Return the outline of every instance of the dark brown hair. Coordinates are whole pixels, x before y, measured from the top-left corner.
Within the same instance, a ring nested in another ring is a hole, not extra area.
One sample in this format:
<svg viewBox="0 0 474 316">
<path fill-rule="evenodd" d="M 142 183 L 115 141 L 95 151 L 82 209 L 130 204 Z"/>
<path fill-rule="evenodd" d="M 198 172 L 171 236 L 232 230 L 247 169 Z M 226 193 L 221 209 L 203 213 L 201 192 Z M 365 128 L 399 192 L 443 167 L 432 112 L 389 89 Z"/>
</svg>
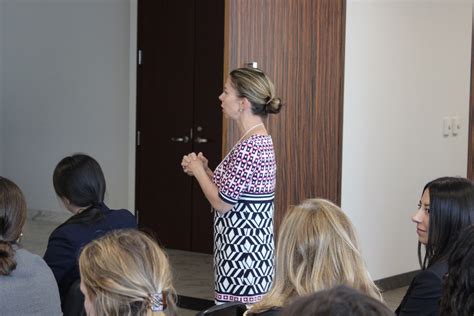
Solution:
<svg viewBox="0 0 474 316">
<path fill-rule="evenodd" d="M 26 202 L 23 194 L 17 185 L 10 180 L 2 177 L 0 177 L 0 275 L 9 275 L 16 267 L 16 262 L 14 257 L 15 252 L 12 246 L 20 237 L 26 218 Z"/>
<path fill-rule="evenodd" d="M 367 295 L 347 286 L 338 286 L 327 290 L 320 291 L 308 296 L 300 298 L 295 301 L 282 311 L 281 316 L 297 316 L 301 315 L 312 316 L 393 316 L 393 312 L 383 303 Z"/>
</svg>

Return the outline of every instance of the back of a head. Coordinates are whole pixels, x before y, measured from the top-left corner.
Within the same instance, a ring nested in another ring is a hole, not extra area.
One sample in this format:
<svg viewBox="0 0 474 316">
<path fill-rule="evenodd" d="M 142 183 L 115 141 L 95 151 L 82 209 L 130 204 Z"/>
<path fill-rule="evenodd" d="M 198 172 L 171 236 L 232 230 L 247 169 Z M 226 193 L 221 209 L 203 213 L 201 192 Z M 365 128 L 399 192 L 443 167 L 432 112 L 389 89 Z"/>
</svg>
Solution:
<svg viewBox="0 0 474 316">
<path fill-rule="evenodd" d="M 26 202 L 22 192 L 15 183 L 8 179 L 0 177 L 0 275 L 9 275 L 16 267 L 16 262 L 14 258 L 15 253 L 12 246 L 20 238 L 23 227 L 26 220 Z"/>
<path fill-rule="evenodd" d="M 105 178 L 101 168 L 97 161 L 93 158 L 84 154 L 74 154 L 74 155 L 63 158 L 57 165 L 53 173 L 53 183 L 56 194 L 61 198 L 66 198 L 71 203 L 77 206 L 82 207 L 99 204 L 103 202 L 106 188 Z"/>
<path fill-rule="evenodd" d="M 342 284 L 356 288 L 372 296 L 380 298 L 380 293 L 370 278 L 359 250 L 355 229 L 350 220 L 340 208 L 331 202 L 323 199 L 309 199 L 290 210 L 281 228 L 278 242 L 277 255 L 277 270 L 279 265 L 286 271 L 280 271 L 289 275 L 293 280 L 298 295 L 303 295 Z M 287 256 L 288 252 L 295 255 Z"/>
<path fill-rule="evenodd" d="M 471 225 L 462 232 L 459 236 L 448 259 L 448 272 L 444 287 L 443 294 L 440 306 L 440 315 L 444 315 L 449 316 L 453 315 L 460 316 L 470 316 L 474 315 L 474 225 Z"/>
<path fill-rule="evenodd" d="M 338 286 L 331 289 L 320 291 L 308 296 L 299 299 L 295 301 L 282 311 L 281 316 L 299 316 L 303 315 L 308 316 L 393 316 L 393 312 L 385 305 L 381 302 L 371 297 L 346 286 Z"/>
<path fill-rule="evenodd" d="M 267 295 L 251 309 L 255 313 L 272 307 L 283 306 L 296 297 L 306 295 L 341 284 L 353 287 L 377 299 L 382 299 L 380 292 L 370 277 L 358 248 L 355 230 L 350 220 L 339 207 L 329 201 L 321 199 L 309 199 L 290 209 L 281 224 L 277 243 L 276 264 L 276 272 L 272 287 Z"/>
<path fill-rule="evenodd" d="M 474 183 L 468 179 L 457 177 L 443 177 L 430 182 L 424 188 L 429 190 L 430 206 L 430 213 L 427 249 L 428 266 L 440 260 L 446 260 L 460 232 L 466 227 L 474 223 Z"/>
<path fill-rule="evenodd" d="M 97 315 L 150 315 L 161 314 L 160 309 L 167 307 L 165 314 L 173 314 L 174 304 L 174 292 L 171 279 L 171 273 L 167 257 L 154 240 L 142 232 L 135 230 L 116 230 L 92 242 L 85 247 L 80 255 L 79 264 L 82 283 L 87 290 L 92 305 Z"/>
<path fill-rule="evenodd" d="M 269 114 L 275 114 L 280 112 L 282 105 L 281 99 L 275 95 L 275 90 L 273 82 L 270 79 L 263 71 L 257 68 L 236 68 L 229 75 L 233 86 L 239 97 L 243 98 L 244 97 L 248 99 L 251 104 L 251 109 L 253 114 L 258 116 L 265 117 Z"/>
</svg>

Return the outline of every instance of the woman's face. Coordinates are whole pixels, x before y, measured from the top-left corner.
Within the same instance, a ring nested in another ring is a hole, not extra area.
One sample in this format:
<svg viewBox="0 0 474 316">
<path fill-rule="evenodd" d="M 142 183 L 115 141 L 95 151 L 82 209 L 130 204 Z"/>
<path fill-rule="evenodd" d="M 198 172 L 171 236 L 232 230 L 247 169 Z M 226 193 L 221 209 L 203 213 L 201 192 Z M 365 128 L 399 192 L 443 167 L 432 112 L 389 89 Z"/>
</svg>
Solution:
<svg viewBox="0 0 474 316">
<path fill-rule="evenodd" d="M 82 293 L 83 293 L 85 298 L 84 303 L 84 307 L 87 315 L 90 316 L 96 316 L 95 310 L 94 310 L 92 302 L 87 290 L 82 281 L 81 281 L 80 285 L 80 289 Z"/>
<path fill-rule="evenodd" d="M 232 86 L 230 78 L 228 77 L 225 83 L 223 93 L 219 97 L 220 102 L 221 100 L 221 105 L 224 115 L 229 118 L 233 119 L 237 119 L 240 115 L 241 111 L 243 110 L 242 106 L 242 98 L 238 97 L 236 91 Z"/>
<path fill-rule="evenodd" d="M 429 220 L 430 204 L 429 189 L 426 189 L 423 193 L 416 212 L 412 219 L 413 222 L 416 223 L 417 233 L 419 237 L 419 241 L 423 244 L 427 245 L 428 239 Z"/>
</svg>

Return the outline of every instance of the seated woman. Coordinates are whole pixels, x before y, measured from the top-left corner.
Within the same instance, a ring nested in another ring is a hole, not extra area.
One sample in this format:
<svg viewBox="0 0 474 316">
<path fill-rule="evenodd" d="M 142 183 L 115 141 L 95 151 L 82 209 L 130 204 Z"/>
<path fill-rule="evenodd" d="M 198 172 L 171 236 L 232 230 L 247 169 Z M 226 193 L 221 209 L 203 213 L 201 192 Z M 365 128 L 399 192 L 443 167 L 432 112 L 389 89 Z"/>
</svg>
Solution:
<svg viewBox="0 0 474 316">
<path fill-rule="evenodd" d="M 439 315 L 445 315 L 470 316 L 474 315 L 474 225 L 471 225 L 462 232 L 459 236 L 448 259 L 448 272 L 443 291 L 440 307 L 440 311 Z"/>
<path fill-rule="evenodd" d="M 79 277 L 78 261 L 80 249 L 91 241 L 114 229 L 129 228 L 136 228 L 136 219 L 128 210 L 111 210 L 103 202 L 106 188 L 106 184 L 102 170 L 96 160 L 89 156 L 82 154 L 76 154 L 60 160 L 53 173 L 53 184 L 56 193 L 67 209 L 74 215 L 54 230 L 49 239 L 44 259 L 53 272 L 59 287 L 62 304 L 70 287 Z"/>
<path fill-rule="evenodd" d="M 145 234 L 137 230 L 119 230 L 110 233 L 92 242 L 85 247 L 80 256 L 79 262 L 81 278 L 81 290 L 85 297 L 84 305 L 87 315 L 91 316 L 100 315 L 128 315 L 132 316 L 151 315 L 175 315 L 174 292 L 169 264 L 167 257 L 154 240 Z"/>
<path fill-rule="evenodd" d="M 418 209 L 412 219 L 416 225 L 419 242 L 418 247 L 418 257 L 422 271 L 413 279 L 400 305 L 395 312 L 398 315 L 438 315 L 439 301 L 442 295 L 443 279 L 448 271 L 448 264 L 447 259 L 454 245 L 460 231 L 474 222 L 474 184 L 468 179 L 452 177 L 443 177 L 430 182 L 424 187 Z M 422 259 L 421 244 L 425 246 L 425 253 Z"/>
<path fill-rule="evenodd" d="M 57 284 L 51 271 L 44 261 L 38 256 L 33 254 L 22 248 L 19 243 L 22 234 L 22 230 L 26 220 L 27 207 L 23 194 L 16 184 L 6 178 L 0 177 L 0 307 L 0 314 L 5 316 L 14 315 L 62 315 Z"/>
<path fill-rule="evenodd" d="M 308 316 L 393 316 L 393 312 L 382 302 L 347 286 L 338 286 L 327 290 L 323 290 L 297 300 L 284 309 L 281 316 L 299 316 L 303 315 Z"/>
<path fill-rule="evenodd" d="M 346 285 L 356 289 L 378 300 L 382 300 L 380 292 L 368 273 L 358 247 L 355 230 L 349 219 L 340 208 L 328 201 L 320 199 L 310 199 L 289 210 L 280 228 L 277 246 L 276 261 L 276 274 L 270 291 L 262 300 L 251 307 L 246 315 L 268 315 L 277 314 L 277 311 L 299 297 L 338 285 Z"/>
</svg>

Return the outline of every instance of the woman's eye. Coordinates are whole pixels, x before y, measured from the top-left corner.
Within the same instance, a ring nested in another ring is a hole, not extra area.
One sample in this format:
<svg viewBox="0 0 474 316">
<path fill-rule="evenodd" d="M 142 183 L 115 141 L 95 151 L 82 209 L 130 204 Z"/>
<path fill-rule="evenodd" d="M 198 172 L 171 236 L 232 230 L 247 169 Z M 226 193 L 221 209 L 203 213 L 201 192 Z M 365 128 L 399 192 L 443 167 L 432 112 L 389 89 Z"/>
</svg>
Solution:
<svg viewBox="0 0 474 316">
<path fill-rule="evenodd" d="M 431 208 L 427 207 L 423 210 L 425 210 L 425 212 L 430 213 L 430 209 Z"/>
<path fill-rule="evenodd" d="M 421 203 L 420 201 L 417 205 L 417 209 L 420 209 L 421 207 Z"/>
</svg>

